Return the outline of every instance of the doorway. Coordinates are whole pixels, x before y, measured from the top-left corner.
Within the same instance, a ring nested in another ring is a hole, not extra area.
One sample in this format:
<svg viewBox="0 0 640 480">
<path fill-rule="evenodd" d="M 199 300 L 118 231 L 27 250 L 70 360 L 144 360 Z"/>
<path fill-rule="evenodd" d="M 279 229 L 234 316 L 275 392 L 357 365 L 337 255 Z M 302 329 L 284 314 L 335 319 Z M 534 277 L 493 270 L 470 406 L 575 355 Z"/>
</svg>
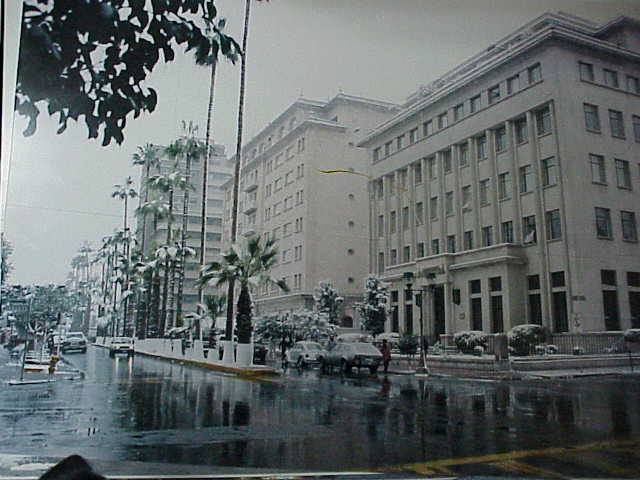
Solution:
<svg viewBox="0 0 640 480">
<path fill-rule="evenodd" d="M 438 340 L 440 335 L 445 333 L 445 303 L 444 286 L 435 286 L 433 290 L 433 334 Z"/>
</svg>

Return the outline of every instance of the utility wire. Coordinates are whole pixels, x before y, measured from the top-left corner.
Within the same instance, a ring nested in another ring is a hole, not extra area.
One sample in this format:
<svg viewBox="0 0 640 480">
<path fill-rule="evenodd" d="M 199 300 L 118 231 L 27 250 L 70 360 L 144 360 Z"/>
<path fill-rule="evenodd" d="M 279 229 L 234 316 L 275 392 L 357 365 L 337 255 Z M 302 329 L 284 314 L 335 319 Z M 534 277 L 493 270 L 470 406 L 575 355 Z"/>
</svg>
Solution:
<svg viewBox="0 0 640 480">
<path fill-rule="evenodd" d="M 121 218 L 121 215 L 117 214 L 111 214 L 100 212 L 95 212 L 78 210 L 39 206 L 20 204 L 13 203 L 9 203 L 5 206 L 15 208 L 23 208 L 53 211 L 64 213 L 80 214 L 84 215 L 99 216 Z"/>
</svg>

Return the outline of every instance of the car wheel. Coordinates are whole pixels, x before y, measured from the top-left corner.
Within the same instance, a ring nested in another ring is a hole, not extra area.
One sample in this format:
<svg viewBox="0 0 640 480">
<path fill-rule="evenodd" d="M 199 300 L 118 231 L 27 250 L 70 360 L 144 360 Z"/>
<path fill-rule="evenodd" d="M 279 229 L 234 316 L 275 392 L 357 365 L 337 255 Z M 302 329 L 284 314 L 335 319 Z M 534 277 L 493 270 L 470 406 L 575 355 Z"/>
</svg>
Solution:
<svg viewBox="0 0 640 480">
<path fill-rule="evenodd" d="M 377 373 L 378 367 L 379 366 L 373 366 L 369 368 L 370 372 L 372 375 Z"/>
<path fill-rule="evenodd" d="M 327 367 L 323 358 L 320 358 L 319 363 L 320 361 L 320 372 L 324 374 L 325 373 L 327 373 Z"/>
</svg>

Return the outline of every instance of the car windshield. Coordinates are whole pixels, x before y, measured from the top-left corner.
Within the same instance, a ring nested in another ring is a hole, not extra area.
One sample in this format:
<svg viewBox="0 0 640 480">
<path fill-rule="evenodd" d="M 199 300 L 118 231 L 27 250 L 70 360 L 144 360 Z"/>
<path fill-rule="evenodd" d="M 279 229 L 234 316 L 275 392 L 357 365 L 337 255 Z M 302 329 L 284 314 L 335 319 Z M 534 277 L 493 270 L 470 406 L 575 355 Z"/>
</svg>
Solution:
<svg viewBox="0 0 640 480">
<path fill-rule="evenodd" d="M 115 343 L 131 343 L 131 338 L 123 337 L 116 337 L 118 338 L 114 338 L 113 341 Z"/>
<path fill-rule="evenodd" d="M 379 350 L 372 345 L 367 343 L 354 343 L 350 345 L 350 347 L 355 353 L 362 354 L 375 354 L 380 353 Z"/>
<path fill-rule="evenodd" d="M 309 343 L 305 344 L 306 349 L 310 351 L 315 351 L 322 350 L 322 347 L 319 345 L 321 344 L 313 343 Z"/>
<path fill-rule="evenodd" d="M 75 338 L 82 338 L 83 336 L 83 334 L 81 333 L 70 333 L 65 337 L 68 338 L 72 339 Z"/>
</svg>

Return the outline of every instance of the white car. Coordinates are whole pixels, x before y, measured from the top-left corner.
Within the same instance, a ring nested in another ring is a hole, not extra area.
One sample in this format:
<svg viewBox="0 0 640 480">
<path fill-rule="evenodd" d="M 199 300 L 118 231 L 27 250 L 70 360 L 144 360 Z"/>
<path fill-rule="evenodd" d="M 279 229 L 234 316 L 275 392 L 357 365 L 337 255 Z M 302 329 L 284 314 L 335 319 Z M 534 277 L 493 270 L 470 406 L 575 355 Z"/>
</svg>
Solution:
<svg viewBox="0 0 640 480">
<path fill-rule="evenodd" d="M 134 349 L 134 339 L 127 337 L 114 337 L 109 345 L 109 356 L 114 357 L 118 354 L 130 356 L 133 356 L 135 352 Z"/>
<path fill-rule="evenodd" d="M 60 347 L 61 352 L 64 353 L 74 350 L 78 350 L 83 353 L 86 353 L 87 349 L 87 340 L 82 332 L 69 332 L 62 340 Z"/>
<path fill-rule="evenodd" d="M 319 343 L 308 341 L 301 341 L 295 343 L 292 348 L 289 349 L 287 353 L 287 361 L 291 364 L 295 365 L 301 368 L 311 364 L 319 364 L 322 358 L 326 353 L 326 352 Z"/>
</svg>

